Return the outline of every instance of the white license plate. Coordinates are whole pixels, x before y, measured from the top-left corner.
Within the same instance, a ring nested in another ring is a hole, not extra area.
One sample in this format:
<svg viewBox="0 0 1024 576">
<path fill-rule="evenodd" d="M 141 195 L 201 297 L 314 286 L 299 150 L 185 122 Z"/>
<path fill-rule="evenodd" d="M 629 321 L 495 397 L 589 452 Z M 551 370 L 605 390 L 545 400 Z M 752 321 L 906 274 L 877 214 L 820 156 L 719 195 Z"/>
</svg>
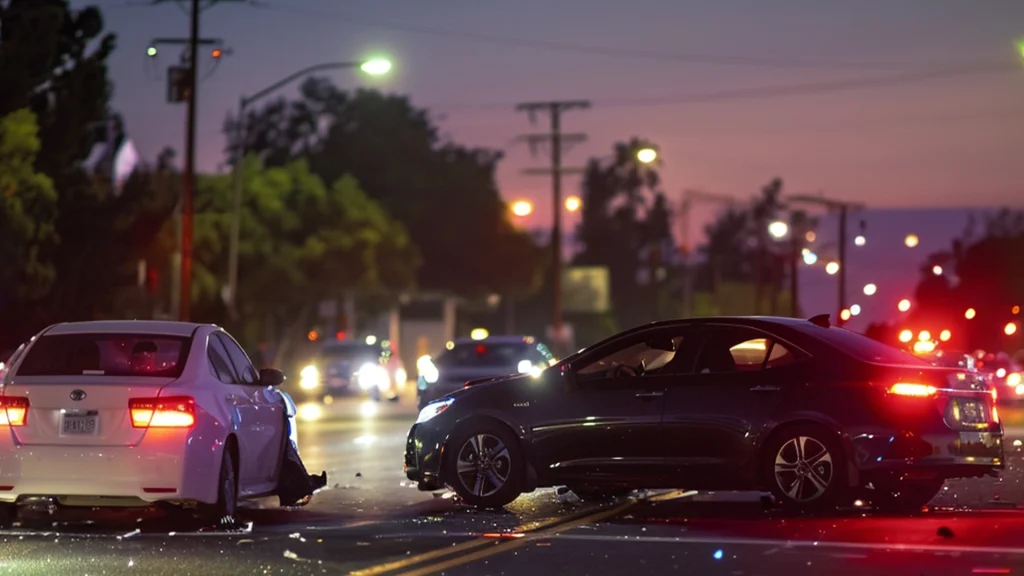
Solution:
<svg viewBox="0 0 1024 576">
<path fill-rule="evenodd" d="M 97 433 L 98 423 L 98 416 L 92 415 L 64 415 L 62 422 L 62 435 L 93 435 Z"/>
</svg>

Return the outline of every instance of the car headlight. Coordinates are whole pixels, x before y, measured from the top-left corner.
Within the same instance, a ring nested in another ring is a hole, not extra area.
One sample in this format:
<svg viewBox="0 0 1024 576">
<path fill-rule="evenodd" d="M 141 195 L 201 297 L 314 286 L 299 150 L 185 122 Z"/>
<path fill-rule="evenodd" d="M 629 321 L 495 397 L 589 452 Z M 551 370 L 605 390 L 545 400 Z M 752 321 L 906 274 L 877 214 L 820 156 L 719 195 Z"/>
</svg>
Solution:
<svg viewBox="0 0 1024 576">
<path fill-rule="evenodd" d="M 519 373 L 526 374 L 530 373 L 533 367 L 533 363 L 528 360 L 523 360 L 518 363 L 517 369 Z"/>
<path fill-rule="evenodd" d="M 450 398 L 427 404 L 420 412 L 416 420 L 416 424 L 422 423 L 430 420 L 439 415 L 450 407 L 455 400 Z"/>
<path fill-rule="evenodd" d="M 305 390 L 310 390 L 316 388 L 321 384 L 320 379 L 320 373 L 317 367 L 313 365 L 308 365 L 302 369 L 300 373 L 300 387 Z"/>
<path fill-rule="evenodd" d="M 1010 373 L 1007 377 L 1006 382 L 1008 386 L 1016 387 L 1022 384 L 1022 376 L 1020 372 Z"/>
<path fill-rule="evenodd" d="M 378 364 L 367 363 L 360 368 L 357 374 L 359 385 L 363 390 L 369 390 L 374 388 L 385 389 L 389 386 L 389 379 L 387 371 Z"/>
<path fill-rule="evenodd" d="M 417 361 L 417 367 L 419 374 L 427 384 L 432 384 L 437 382 L 439 378 L 439 372 L 429 356 L 422 356 Z"/>
</svg>

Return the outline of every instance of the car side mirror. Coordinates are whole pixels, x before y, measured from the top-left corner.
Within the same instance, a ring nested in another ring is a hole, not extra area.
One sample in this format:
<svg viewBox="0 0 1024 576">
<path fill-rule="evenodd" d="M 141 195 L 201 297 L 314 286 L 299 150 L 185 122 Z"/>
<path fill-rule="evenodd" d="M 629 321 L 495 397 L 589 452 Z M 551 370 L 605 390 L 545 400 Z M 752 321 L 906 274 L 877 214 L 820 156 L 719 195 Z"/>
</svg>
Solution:
<svg viewBox="0 0 1024 576">
<path fill-rule="evenodd" d="M 285 382 L 286 378 L 283 372 L 279 370 L 271 368 L 264 368 L 259 370 L 259 380 L 261 385 L 268 386 L 279 386 Z"/>
</svg>

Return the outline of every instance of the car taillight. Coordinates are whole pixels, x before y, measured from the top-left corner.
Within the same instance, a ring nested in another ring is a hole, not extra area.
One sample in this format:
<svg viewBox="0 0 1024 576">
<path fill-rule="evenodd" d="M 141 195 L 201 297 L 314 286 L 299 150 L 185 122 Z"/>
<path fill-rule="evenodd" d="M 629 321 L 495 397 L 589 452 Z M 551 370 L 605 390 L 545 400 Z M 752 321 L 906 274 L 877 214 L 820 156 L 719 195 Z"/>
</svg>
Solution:
<svg viewBox="0 0 1024 576">
<path fill-rule="evenodd" d="M 935 396 L 939 390 L 934 386 L 916 383 L 908 383 L 902 382 L 891 385 L 889 393 L 902 396 L 917 397 L 921 398 Z"/>
<path fill-rule="evenodd" d="M 26 425 L 27 421 L 27 415 L 30 404 L 29 399 L 25 397 L 7 396 L 0 396 L 0 425 L 7 425 L 13 427 L 22 427 Z"/>
<path fill-rule="evenodd" d="M 133 428 L 188 428 L 194 426 L 196 413 L 194 398 L 182 396 L 150 399 L 129 399 L 129 407 Z"/>
</svg>

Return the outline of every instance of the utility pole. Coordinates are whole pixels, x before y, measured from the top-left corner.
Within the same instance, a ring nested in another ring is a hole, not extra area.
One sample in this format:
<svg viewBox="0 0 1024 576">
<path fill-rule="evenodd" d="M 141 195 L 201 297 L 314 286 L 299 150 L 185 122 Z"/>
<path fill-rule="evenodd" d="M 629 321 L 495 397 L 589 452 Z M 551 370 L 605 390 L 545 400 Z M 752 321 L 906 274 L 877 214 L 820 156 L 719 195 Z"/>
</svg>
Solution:
<svg viewBox="0 0 1024 576">
<path fill-rule="evenodd" d="M 813 204 L 824 207 L 831 211 L 838 212 L 839 218 L 838 261 L 839 266 L 838 275 L 838 309 L 836 325 L 840 326 L 845 322 L 842 318 L 842 311 L 846 309 L 846 253 L 848 241 L 847 234 L 847 220 L 850 212 L 864 209 L 864 205 L 860 203 L 847 202 L 826 198 L 822 196 L 804 195 L 789 197 L 790 202 L 798 203 Z"/>
<path fill-rule="evenodd" d="M 193 204 L 195 181 L 195 130 L 197 111 L 197 75 L 198 49 L 200 44 L 217 43 L 217 41 L 200 39 L 199 34 L 200 13 L 204 7 L 201 0 L 152 0 L 153 4 L 187 1 L 190 5 L 189 14 L 190 18 L 184 74 L 180 87 L 187 105 L 186 122 L 185 165 L 183 175 L 183 190 L 180 204 L 180 281 L 178 303 L 180 320 L 189 322 L 190 316 L 193 245 L 193 229 L 194 215 Z M 150 55 L 155 55 L 155 47 L 157 43 L 182 43 L 182 39 L 166 39 L 152 43 Z M 207 0 L 205 7 L 210 7 L 222 1 L 245 1 L 243 0 Z"/>
<path fill-rule="evenodd" d="M 552 320 L 553 342 L 563 354 L 567 352 L 565 348 L 567 344 L 563 328 L 562 299 L 562 228 L 561 224 L 562 208 L 561 179 L 563 174 L 583 172 L 581 168 L 566 168 L 562 166 L 563 147 L 586 140 L 586 134 L 564 134 L 561 130 L 561 116 L 563 112 L 575 109 L 588 109 L 592 104 L 588 100 L 533 102 L 519 104 L 515 110 L 528 113 L 531 123 L 535 122 L 537 112 L 546 112 L 550 119 L 550 132 L 543 134 L 529 134 L 521 137 L 531 145 L 531 151 L 536 152 L 538 146 L 546 142 L 550 144 L 551 160 L 551 169 L 528 169 L 523 172 L 532 175 L 552 175 L 552 196 L 553 218 L 551 247 L 552 251 L 552 281 L 553 299 Z"/>
</svg>

